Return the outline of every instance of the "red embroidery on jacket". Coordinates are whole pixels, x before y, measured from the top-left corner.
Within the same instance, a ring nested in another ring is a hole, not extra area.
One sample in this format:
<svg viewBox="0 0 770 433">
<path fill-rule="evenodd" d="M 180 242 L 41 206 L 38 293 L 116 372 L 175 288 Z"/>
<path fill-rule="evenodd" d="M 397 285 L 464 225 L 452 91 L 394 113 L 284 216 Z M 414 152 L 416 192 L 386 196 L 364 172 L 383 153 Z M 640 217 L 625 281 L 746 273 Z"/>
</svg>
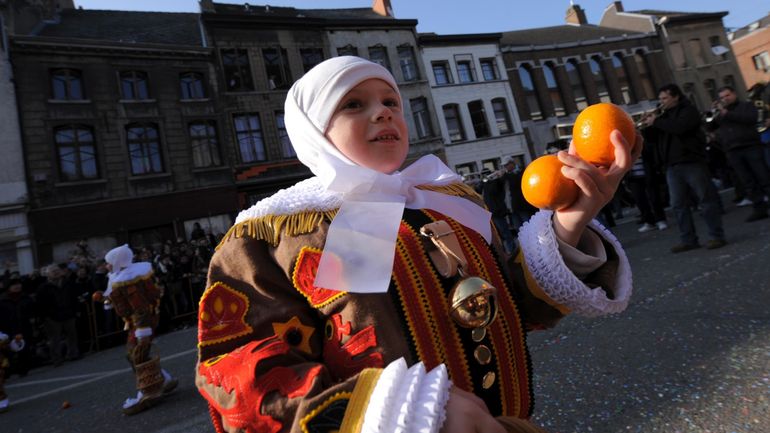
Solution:
<svg viewBox="0 0 770 433">
<path fill-rule="evenodd" d="M 245 318 L 249 305 L 248 298 L 242 293 L 220 282 L 216 282 L 203 293 L 200 303 L 198 334 L 199 347 L 214 344 L 232 339 L 252 332 L 252 328 L 246 323 Z"/>
<path fill-rule="evenodd" d="M 262 414 L 262 401 L 266 395 L 275 391 L 287 398 L 294 398 L 306 395 L 310 390 L 315 379 L 323 369 L 320 365 L 313 367 L 302 376 L 298 375 L 293 369 L 286 367 L 275 367 L 257 377 L 259 364 L 264 360 L 288 353 L 291 346 L 274 336 L 263 340 L 252 342 L 238 348 L 211 364 L 203 363 L 199 364 L 199 374 L 206 378 L 208 384 L 220 387 L 229 394 L 236 396 L 235 403 L 228 407 L 224 407 L 205 391 L 204 387 L 199 388 L 202 395 L 216 410 L 229 425 L 249 432 L 262 433 L 276 433 L 282 429 L 282 423 L 269 415 Z"/>
<path fill-rule="evenodd" d="M 315 308 L 319 308 L 344 295 L 346 292 L 316 287 L 314 283 L 322 252 L 319 249 L 305 246 L 301 250 L 297 259 L 292 277 L 292 282 L 296 289 L 306 297 L 311 305 Z"/>
<path fill-rule="evenodd" d="M 367 368 L 380 368 L 384 367 L 383 355 L 378 352 L 372 352 L 362 356 L 358 357 L 370 349 L 377 347 L 377 339 L 373 325 L 368 326 L 352 336 L 343 344 L 342 338 L 351 334 L 351 325 L 349 321 L 343 324 L 341 314 L 335 314 L 326 323 L 324 347 L 324 357 L 325 363 L 333 376 L 338 380 L 342 380 L 352 376 Z"/>
</svg>

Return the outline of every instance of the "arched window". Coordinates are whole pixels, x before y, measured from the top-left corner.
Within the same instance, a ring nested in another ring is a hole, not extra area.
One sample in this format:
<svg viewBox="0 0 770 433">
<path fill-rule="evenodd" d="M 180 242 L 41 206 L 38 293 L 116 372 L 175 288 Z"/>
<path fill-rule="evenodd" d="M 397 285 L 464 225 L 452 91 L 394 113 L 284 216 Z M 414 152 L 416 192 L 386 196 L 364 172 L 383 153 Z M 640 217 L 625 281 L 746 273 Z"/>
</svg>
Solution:
<svg viewBox="0 0 770 433">
<path fill-rule="evenodd" d="M 486 111 L 482 100 L 477 100 L 476 101 L 472 101 L 467 104 L 472 124 L 476 138 L 488 137 L 490 134 L 486 116 Z"/>
<path fill-rule="evenodd" d="M 523 64 L 518 69 L 520 79 L 529 111 L 530 117 L 533 120 L 539 120 L 543 118 L 541 108 L 535 88 L 531 72 L 531 65 Z"/>
<path fill-rule="evenodd" d="M 267 160 L 262 130 L 261 121 L 258 113 L 250 113 L 248 114 L 239 114 L 234 116 L 234 124 L 236 132 L 236 138 L 241 157 L 242 163 L 252 163 Z"/>
<path fill-rule="evenodd" d="M 505 98 L 496 98 L 492 100 L 492 104 L 494 112 L 495 120 L 498 130 L 499 134 L 507 134 L 512 132 L 511 122 Z"/>
<path fill-rule="evenodd" d="M 656 99 L 655 90 L 650 75 L 650 69 L 647 63 L 647 59 L 642 50 L 635 51 L 634 57 L 643 91 L 644 91 L 643 99 L 652 100 Z"/>
<path fill-rule="evenodd" d="M 51 71 L 51 83 L 52 99 L 57 100 L 81 100 L 85 99 L 83 88 L 81 71 L 73 69 L 57 69 Z"/>
<path fill-rule="evenodd" d="M 120 73 L 120 79 L 122 99 L 127 100 L 145 100 L 149 99 L 148 75 L 143 71 L 124 71 Z"/>
<path fill-rule="evenodd" d="M 611 57 L 614 70 L 620 86 L 621 94 L 623 99 L 623 103 L 628 104 L 635 103 L 637 99 L 630 84 L 629 75 L 624 62 L 622 53 L 616 53 Z"/>
<path fill-rule="evenodd" d="M 574 59 L 570 59 L 565 63 L 565 67 L 570 84 L 575 100 L 576 105 L 578 110 L 581 111 L 588 106 L 585 89 L 578 67 L 578 62 Z"/>
<path fill-rule="evenodd" d="M 548 91 L 549 96 L 554 108 L 554 115 L 558 117 L 564 116 L 566 114 L 563 101 L 562 93 L 555 76 L 554 70 L 554 66 L 552 62 L 546 62 L 543 66 L 543 70 Z"/>
<path fill-rule="evenodd" d="M 96 159 L 95 145 L 93 136 L 93 132 L 90 127 L 82 125 L 69 125 L 65 126 L 54 128 L 54 139 L 56 146 L 60 176 L 63 181 L 73 181 L 95 179 L 99 177 Z"/>
<path fill-rule="evenodd" d="M 180 81 L 181 99 L 185 100 L 202 99 L 206 98 L 206 92 L 205 90 L 203 74 L 196 72 L 186 72 L 181 74 L 180 75 Z"/>
<path fill-rule="evenodd" d="M 458 104 L 447 104 L 442 107 L 447 128 L 449 135 L 450 142 L 462 141 L 466 139 Z"/>
<path fill-rule="evenodd" d="M 589 65 L 596 87 L 599 98 L 601 102 L 611 102 L 606 83 L 606 79 L 601 67 L 601 58 L 598 56 L 594 56 L 589 59 Z"/>
<path fill-rule="evenodd" d="M 160 140 L 157 125 L 148 123 L 134 123 L 126 126 L 127 139 L 132 175 L 141 175 L 159 173 L 163 173 L 163 166 L 160 145 Z"/>
<path fill-rule="evenodd" d="M 193 159 L 193 166 L 197 168 L 219 166 L 221 164 L 215 120 L 205 120 L 201 121 L 191 122 L 188 126 L 191 147 Z"/>
</svg>

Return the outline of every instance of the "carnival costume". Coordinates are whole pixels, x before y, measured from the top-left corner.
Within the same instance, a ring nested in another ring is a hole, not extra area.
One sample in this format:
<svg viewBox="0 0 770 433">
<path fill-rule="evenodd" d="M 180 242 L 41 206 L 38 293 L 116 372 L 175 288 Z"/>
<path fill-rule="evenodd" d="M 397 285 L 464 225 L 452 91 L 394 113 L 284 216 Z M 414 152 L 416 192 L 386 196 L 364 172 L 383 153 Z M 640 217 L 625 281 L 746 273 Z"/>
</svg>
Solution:
<svg viewBox="0 0 770 433">
<path fill-rule="evenodd" d="M 9 407 L 9 399 L 5 391 L 4 384 L 7 370 L 10 366 L 10 362 L 6 355 L 6 351 L 9 350 L 15 352 L 22 351 L 25 345 L 25 340 L 19 335 L 12 339 L 6 334 L 0 331 L 0 413 L 7 411 Z"/>
<path fill-rule="evenodd" d="M 631 294 L 630 266 L 617 240 L 596 222 L 584 231 L 579 251 L 559 241 L 553 232 L 550 212 L 540 211 L 519 232 L 520 248 L 510 258 L 502 247 L 479 197 L 434 156 L 423 157 L 401 172 L 386 175 L 353 164 L 322 136 L 339 99 L 356 85 L 369 78 L 379 78 L 398 89 L 386 69 L 357 57 L 336 57 L 314 68 L 292 87 L 286 101 L 286 123 L 299 159 L 317 175 L 275 194 L 241 213 L 212 258 L 207 288 L 200 300 L 196 384 L 208 404 L 217 432 L 437 432 L 442 426 L 451 385 L 478 395 L 509 431 L 537 431 L 518 422 L 529 417 L 532 407 L 529 358 L 525 339 L 527 330 L 553 326 L 565 313 L 576 312 L 591 316 L 623 311 Z M 484 296 L 456 299 L 470 279 Z M 383 261 L 388 271 L 384 279 L 380 273 Z"/>
<path fill-rule="evenodd" d="M 109 276 L 108 287 L 104 293 L 105 307 L 114 309 L 125 323 L 125 328 L 128 332 L 127 346 L 127 358 L 136 375 L 137 396 L 128 398 L 123 405 L 123 413 L 130 415 L 140 412 L 156 404 L 162 397 L 175 389 L 179 382 L 161 367 L 159 356 L 151 354 L 152 338 L 159 319 L 159 306 L 163 291 L 155 282 L 151 264 L 146 262 L 132 263 L 133 253 L 126 244 L 108 252 L 104 260 L 112 266 L 112 271 Z"/>
</svg>

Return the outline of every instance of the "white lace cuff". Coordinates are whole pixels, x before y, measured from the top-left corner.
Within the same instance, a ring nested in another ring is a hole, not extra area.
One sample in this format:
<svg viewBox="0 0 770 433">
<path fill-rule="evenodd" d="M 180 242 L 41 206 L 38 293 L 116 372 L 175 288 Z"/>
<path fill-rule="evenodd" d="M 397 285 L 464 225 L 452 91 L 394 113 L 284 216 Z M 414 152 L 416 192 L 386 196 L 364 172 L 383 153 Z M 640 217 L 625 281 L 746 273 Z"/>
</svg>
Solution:
<svg viewBox="0 0 770 433">
<path fill-rule="evenodd" d="M 592 221 L 588 226 L 604 240 L 611 245 L 618 257 L 618 267 L 615 279 L 610 287 L 605 288 L 614 295 L 614 299 L 610 299 L 602 287 L 589 288 L 566 265 L 559 251 L 559 245 L 553 228 L 552 211 L 540 210 L 520 230 L 519 241 L 527 268 L 541 289 L 555 302 L 565 306 L 576 314 L 591 317 L 621 312 L 627 307 L 632 291 L 632 277 L 630 264 L 621 245 L 614 235 L 596 221 Z"/>
<path fill-rule="evenodd" d="M 152 328 L 148 327 L 143 327 L 141 328 L 137 328 L 134 333 L 136 338 L 138 339 L 150 337 L 154 334 Z"/>
<path fill-rule="evenodd" d="M 437 433 L 445 419 L 445 408 L 451 386 L 446 369 L 443 364 L 426 373 L 423 363 L 418 363 L 407 370 L 405 359 L 401 358 L 386 366 L 372 392 L 365 414 L 361 432 L 366 433 L 387 433 L 394 432 Z"/>
</svg>

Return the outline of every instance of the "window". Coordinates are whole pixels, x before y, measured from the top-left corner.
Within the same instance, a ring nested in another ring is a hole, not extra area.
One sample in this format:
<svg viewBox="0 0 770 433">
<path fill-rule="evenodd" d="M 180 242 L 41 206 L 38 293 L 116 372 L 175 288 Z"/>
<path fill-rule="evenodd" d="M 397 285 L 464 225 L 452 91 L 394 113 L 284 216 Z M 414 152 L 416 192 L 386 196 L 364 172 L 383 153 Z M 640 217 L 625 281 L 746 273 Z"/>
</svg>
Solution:
<svg viewBox="0 0 770 433">
<path fill-rule="evenodd" d="M 391 69 L 386 47 L 382 46 L 376 46 L 372 47 L 369 47 L 369 56 L 371 61 L 380 65 L 384 67 L 390 71 Z"/>
<path fill-rule="evenodd" d="M 242 162 L 247 163 L 262 161 L 266 160 L 265 148 L 263 138 L 260 119 L 258 114 L 248 114 L 244 115 L 235 115 L 234 122 L 237 140 Z"/>
<path fill-rule="evenodd" d="M 564 116 L 566 113 L 563 101 L 561 90 L 555 76 L 554 70 L 554 66 L 552 62 L 546 62 L 543 66 L 543 71 L 547 88 L 548 88 L 548 93 L 554 109 L 554 115 L 558 117 Z"/>
<path fill-rule="evenodd" d="M 185 100 L 198 99 L 202 99 L 206 98 L 206 93 L 204 85 L 203 74 L 196 72 L 189 72 L 180 74 L 181 99 Z"/>
<path fill-rule="evenodd" d="M 73 69 L 59 69 L 51 71 L 52 98 L 55 100 L 81 100 L 85 99 L 82 85 L 81 72 Z"/>
<path fill-rule="evenodd" d="M 285 158 L 292 158 L 296 157 L 296 153 L 290 140 L 285 124 L 285 117 L 283 112 L 276 112 L 275 117 L 280 145 L 281 151 L 281 155 Z"/>
<path fill-rule="evenodd" d="M 648 100 L 653 100 L 657 99 L 650 75 L 650 69 L 647 63 L 647 59 L 643 51 L 639 50 L 634 54 L 634 59 L 636 64 L 639 77 L 644 93 L 641 97 Z"/>
<path fill-rule="evenodd" d="M 477 173 L 477 166 L 475 162 L 468 162 L 470 163 L 459 164 L 455 166 L 455 172 L 460 175 L 464 177 L 472 174 Z"/>
<path fill-rule="evenodd" d="M 496 123 L 499 133 L 500 134 L 507 134 L 512 132 L 510 117 L 508 111 L 506 101 L 504 98 L 497 98 L 492 100 L 492 104 Z"/>
<path fill-rule="evenodd" d="M 414 81 L 419 79 L 419 72 L 415 58 L 413 48 L 410 46 L 398 47 L 398 54 L 400 66 L 404 81 Z"/>
<path fill-rule="evenodd" d="M 695 84 L 691 82 L 688 82 L 683 85 L 682 90 L 683 94 L 692 102 L 695 103 L 696 99 L 695 98 Z"/>
<path fill-rule="evenodd" d="M 543 118 L 541 108 L 532 78 L 531 71 L 531 66 L 527 64 L 523 64 L 518 68 L 519 76 L 522 86 L 530 117 L 533 120 L 539 120 Z"/>
<path fill-rule="evenodd" d="M 480 99 L 476 101 L 472 101 L 468 103 L 468 107 L 472 124 L 476 138 L 488 137 L 490 135 L 483 103 Z"/>
<path fill-rule="evenodd" d="M 470 61 L 457 61 L 457 67 L 458 79 L 460 83 L 467 83 L 475 81 L 474 79 L 472 66 Z"/>
<path fill-rule="evenodd" d="M 456 142 L 466 140 L 465 134 L 460 115 L 458 104 L 447 104 L 442 107 L 449 136 L 450 142 Z"/>
<path fill-rule="evenodd" d="M 606 79 L 601 66 L 601 59 L 599 56 L 595 56 L 589 59 L 589 65 L 596 87 L 599 98 L 601 102 L 611 102 L 606 83 Z"/>
<path fill-rule="evenodd" d="M 702 48 L 700 39 L 695 38 L 688 41 L 688 48 L 692 56 L 695 61 L 695 66 L 705 66 L 706 62 Z"/>
<path fill-rule="evenodd" d="M 308 49 L 300 49 L 300 55 L 302 60 L 304 72 L 307 72 L 315 66 L 323 61 L 323 53 L 322 49 L 318 48 L 310 48 Z"/>
<path fill-rule="evenodd" d="M 428 137 L 433 136 L 433 132 L 430 119 L 426 98 L 420 96 L 419 98 L 411 99 L 410 104 L 417 137 L 421 139 Z"/>
<path fill-rule="evenodd" d="M 770 71 L 770 55 L 767 50 L 760 53 L 752 57 L 754 65 L 756 70 L 767 72 Z"/>
<path fill-rule="evenodd" d="M 687 61 L 684 52 L 680 43 L 678 42 L 671 42 L 669 45 L 672 57 L 673 62 L 676 69 L 683 69 L 688 67 Z"/>
<path fill-rule="evenodd" d="M 624 62 L 622 53 L 616 53 L 611 57 L 613 66 L 620 88 L 624 104 L 636 103 L 636 97 L 631 86 L 629 79 L 629 75 Z"/>
<path fill-rule="evenodd" d="M 723 84 L 724 86 L 728 86 L 734 88 L 736 88 L 736 84 L 733 75 L 727 75 L 723 77 Z"/>
<path fill-rule="evenodd" d="M 286 50 L 281 48 L 267 48 L 262 50 L 263 57 L 265 65 L 266 76 L 268 77 L 268 90 L 283 89 L 288 89 L 292 83 Z"/>
<path fill-rule="evenodd" d="M 485 81 L 498 80 L 499 76 L 497 68 L 497 64 L 494 58 L 490 58 L 486 59 L 480 59 L 480 63 L 483 77 Z"/>
<path fill-rule="evenodd" d="M 162 158 L 160 150 L 160 140 L 157 125 L 153 124 L 147 124 L 135 123 L 126 126 L 127 138 L 132 175 L 143 175 L 163 172 L 163 167 Z"/>
<path fill-rule="evenodd" d="M 444 61 L 438 61 L 436 62 L 432 62 L 432 66 L 433 72 L 437 85 L 444 85 L 452 83 L 452 78 L 451 73 L 449 69 L 448 62 Z"/>
<path fill-rule="evenodd" d="M 346 46 L 337 48 L 337 52 L 338 56 L 358 56 L 358 51 L 357 47 L 350 45 L 346 45 Z"/>
<path fill-rule="evenodd" d="M 482 172 L 487 171 L 494 172 L 498 170 L 499 168 L 499 162 L 500 164 L 499 158 L 497 158 L 493 159 L 483 160 L 481 165 L 482 167 Z"/>
<path fill-rule="evenodd" d="M 127 100 L 145 100 L 149 99 L 148 82 L 147 74 L 142 71 L 125 71 L 120 73 L 120 78 L 122 99 Z"/>
<path fill-rule="evenodd" d="M 193 122 L 189 124 L 189 131 L 193 160 L 193 166 L 197 168 L 217 166 L 221 165 L 219 149 L 215 122 L 210 120 L 204 121 Z"/>
<path fill-rule="evenodd" d="M 254 89 L 250 67 L 248 53 L 246 49 L 222 49 L 221 51 L 223 70 L 225 77 L 226 90 L 234 92 L 239 91 L 253 91 Z"/>
<path fill-rule="evenodd" d="M 582 79 L 578 67 L 578 62 L 574 59 L 570 59 L 565 64 L 565 68 L 570 85 L 577 108 L 580 112 L 588 106 L 586 97 L 586 93 Z"/>
<path fill-rule="evenodd" d="M 83 125 L 69 125 L 54 129 L 54 139 L 57 151 L 60 176 L 62 181 L 75 181 L 93 179 L 98 178 L 98 174 L 93 133 L 91 128 Z"/>
<path fill-rule="evenodd" d="M 723 45 L 722 45 L 720 36 L 717 35 L 709 37 L 709 41 L 712 53 L 716 56 L 721 60 L 727 60 L 727 53 L 730 51 Z"/>
</svg>

